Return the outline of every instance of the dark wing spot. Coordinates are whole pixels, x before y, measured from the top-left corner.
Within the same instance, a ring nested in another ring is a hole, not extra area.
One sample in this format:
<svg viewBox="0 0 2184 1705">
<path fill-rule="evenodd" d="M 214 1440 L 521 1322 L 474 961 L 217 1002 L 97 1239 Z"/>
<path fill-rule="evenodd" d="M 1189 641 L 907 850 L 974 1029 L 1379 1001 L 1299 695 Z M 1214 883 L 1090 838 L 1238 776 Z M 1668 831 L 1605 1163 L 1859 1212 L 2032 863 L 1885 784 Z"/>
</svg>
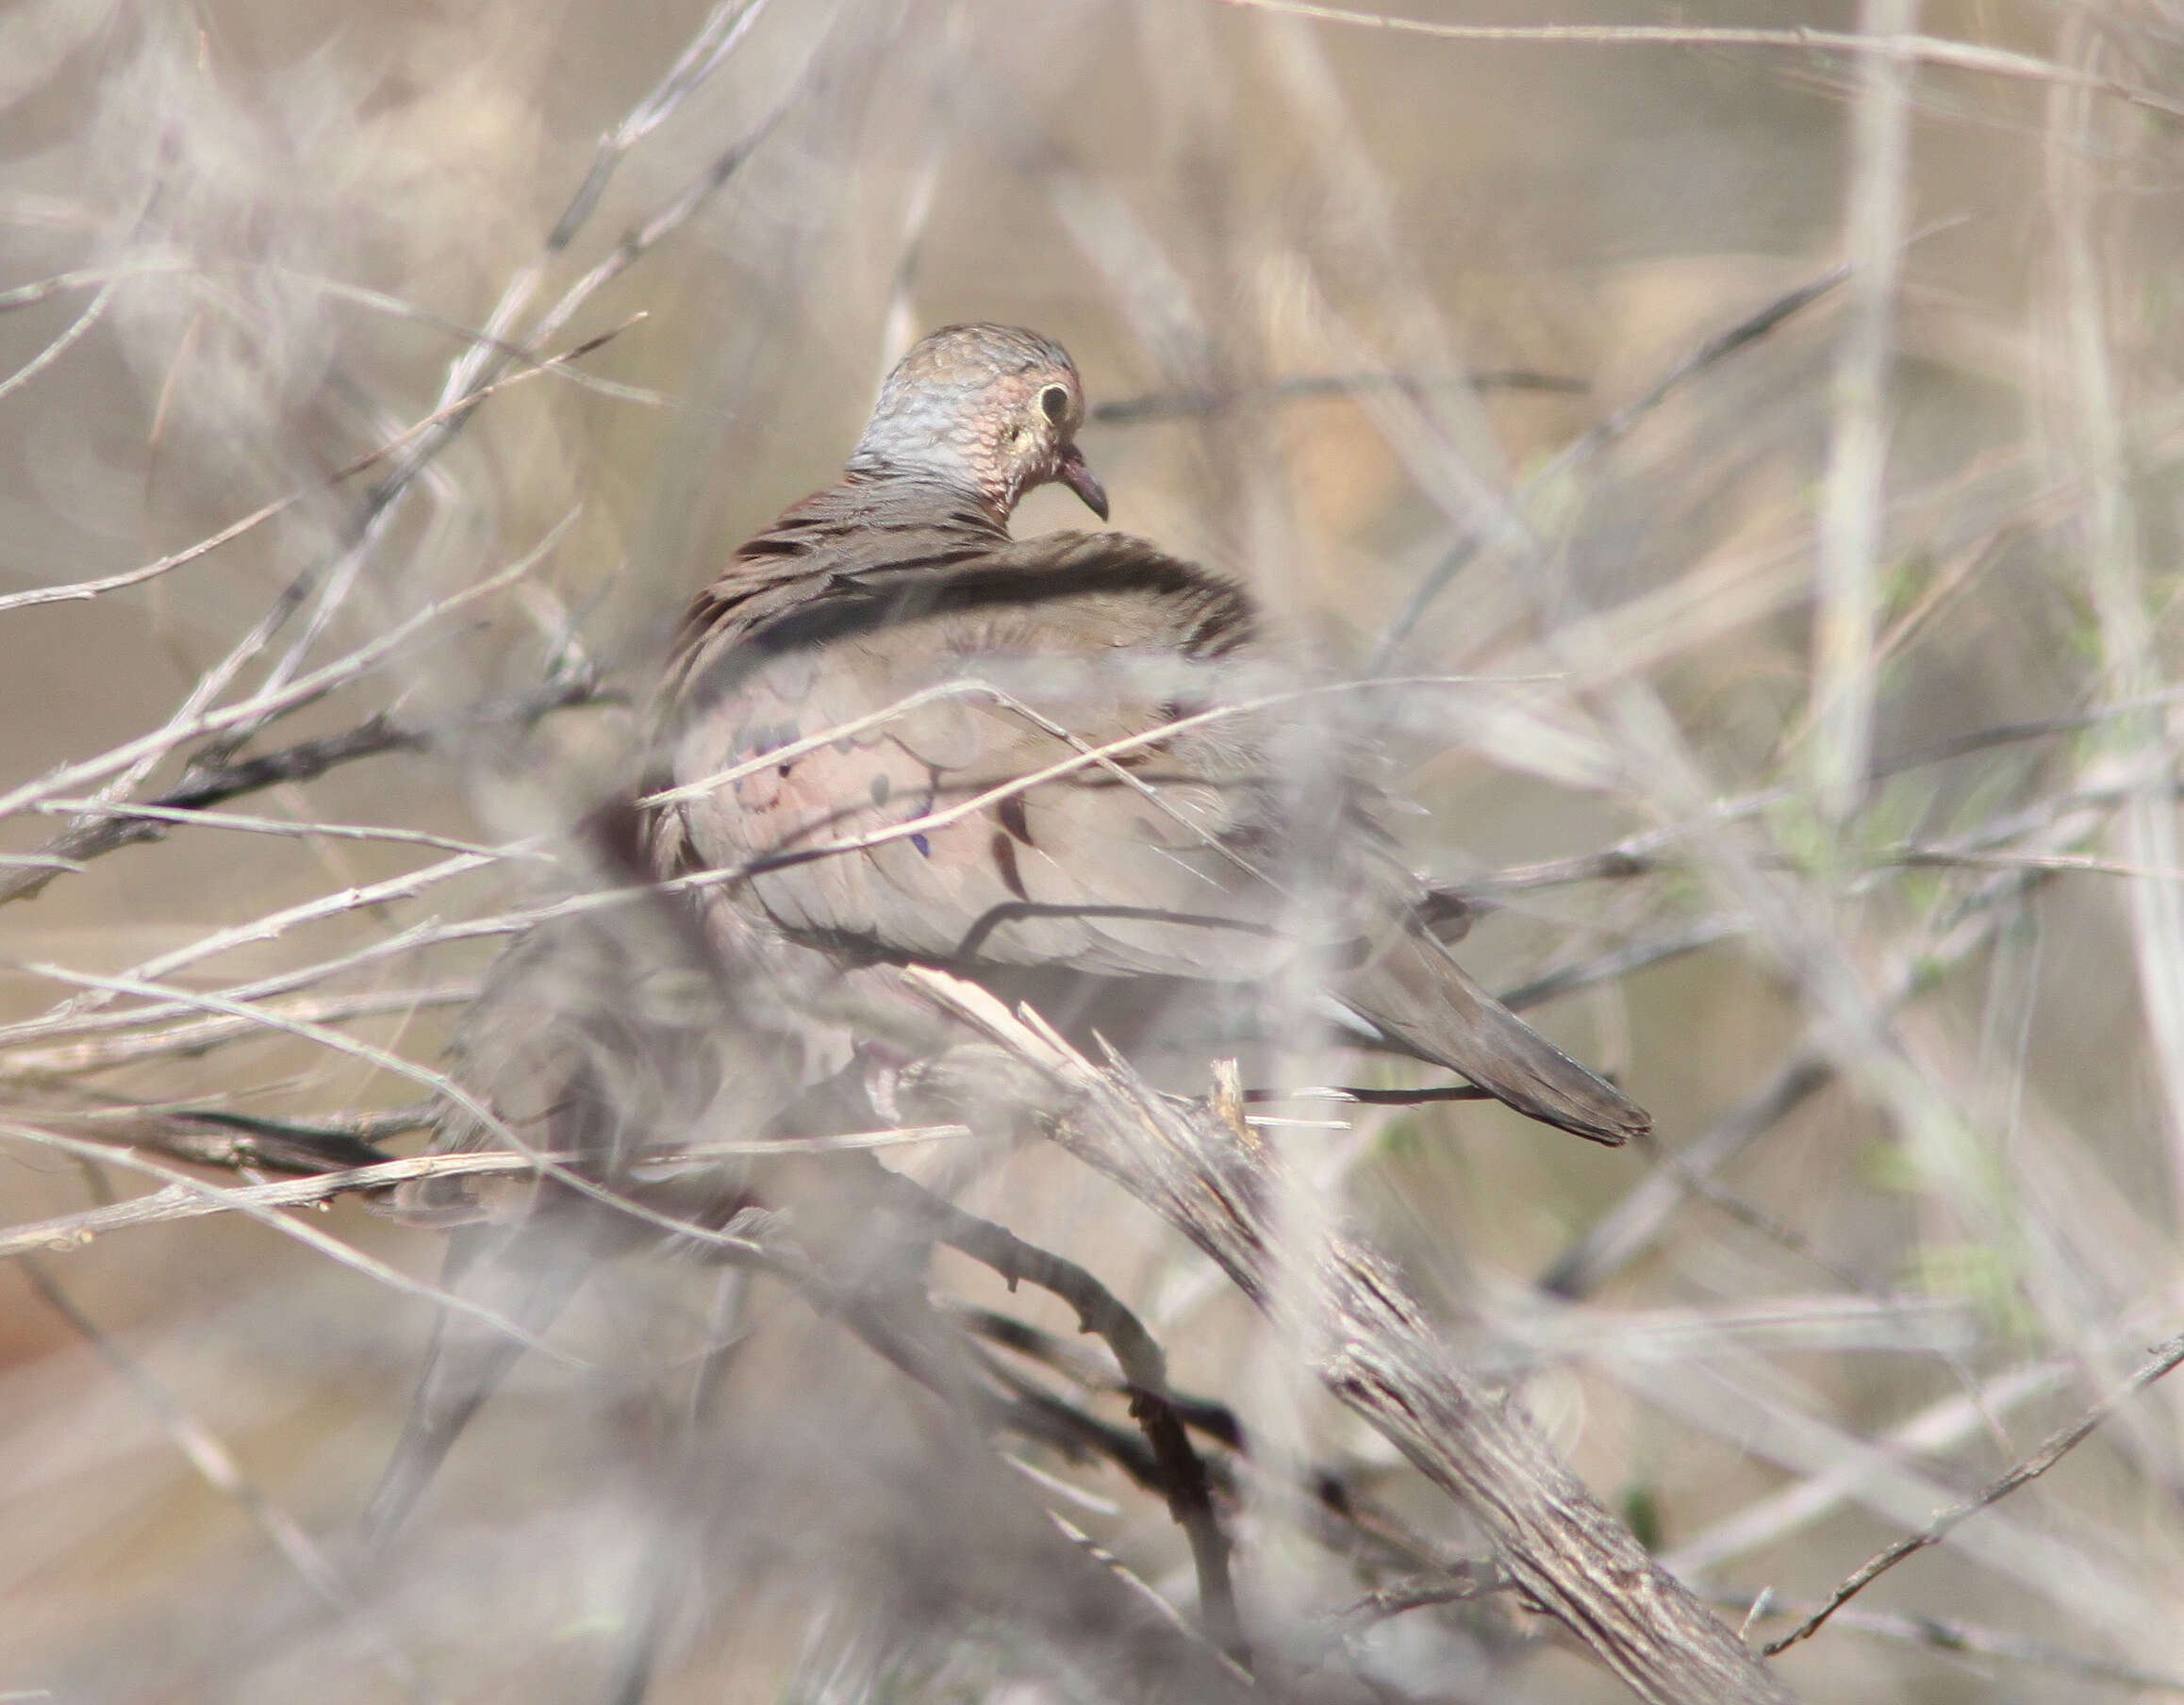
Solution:
<svg viewBox="0 0 2184 1705">
<path fill-rule="evenodd" d="M 928 858 L 933 855 L 928 836 L 922 832 L 915 832 L 909 838 L 920 854 Z"/>
<path fill-rule="evenodd" d="M 869 791 L 872 802 L 875 805 L 885 805 L 891 792 L 891 779 L 885 771 L 873 776 L 869 784 Z"/>
<path fill-rule="evenodd" d="M 1020 794 L 1013 794 L 1000 802 L 996 809 L 997 818 L 1008 834 L 1028 847 L 1036 845 L 1029 829 L 1024 797 Z"/>
<path fill-rule="evenodd" d="M 769 535 L 749 540 L 737 554 L 744 557 L 771 556 L 792 556 L 804 555 L 811 549 L 810 539 L 783 538 L 776 535 Z"/>
<path fill-rule="evenodd" d="M 1007 835 L 997 831 L 991 837 L 990 850 L 992 858 L 1004 884 L 1019 900 L 1028 900 L 1028 893 L 1021 879 L 1015 852 L 1015 844 Z"/>
</svg>

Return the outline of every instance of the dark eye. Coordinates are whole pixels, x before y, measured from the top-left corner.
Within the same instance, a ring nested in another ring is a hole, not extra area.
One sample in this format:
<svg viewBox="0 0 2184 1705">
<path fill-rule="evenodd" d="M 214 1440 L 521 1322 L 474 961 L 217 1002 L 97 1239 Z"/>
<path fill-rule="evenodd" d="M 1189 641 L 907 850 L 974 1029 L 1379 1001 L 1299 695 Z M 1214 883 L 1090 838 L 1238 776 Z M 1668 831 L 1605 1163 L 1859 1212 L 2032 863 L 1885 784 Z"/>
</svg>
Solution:
<svg viewBox="0 0 2184 1705">
<path fill-rule="evenodd" d="M 1042 410 L 1051 422 L 1061 423 L 1068 409 L 1069 394 L 1066 387 L 1059 385 L 1051 385 L 1040 392 L 1039 403 Z"/>
</svg>

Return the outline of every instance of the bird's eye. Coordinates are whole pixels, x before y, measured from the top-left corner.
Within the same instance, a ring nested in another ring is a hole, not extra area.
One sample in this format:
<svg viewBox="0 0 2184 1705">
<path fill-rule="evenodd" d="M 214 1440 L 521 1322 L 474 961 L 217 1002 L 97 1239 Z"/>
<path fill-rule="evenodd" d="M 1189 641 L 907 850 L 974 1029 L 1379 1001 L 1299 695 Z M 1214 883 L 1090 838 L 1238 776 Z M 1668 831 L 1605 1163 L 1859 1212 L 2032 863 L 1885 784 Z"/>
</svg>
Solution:
<svg viewBox="0 0 2184 1705">
<path fill-rule="evenodd" d="M 1052 384 L 1041 391 L 1039 398 L 1040 407 L 1051 422 L 1059 423 L 1063 421 L 1068 409 L 1069 394 L 1066 387 Z"/>
</svg>

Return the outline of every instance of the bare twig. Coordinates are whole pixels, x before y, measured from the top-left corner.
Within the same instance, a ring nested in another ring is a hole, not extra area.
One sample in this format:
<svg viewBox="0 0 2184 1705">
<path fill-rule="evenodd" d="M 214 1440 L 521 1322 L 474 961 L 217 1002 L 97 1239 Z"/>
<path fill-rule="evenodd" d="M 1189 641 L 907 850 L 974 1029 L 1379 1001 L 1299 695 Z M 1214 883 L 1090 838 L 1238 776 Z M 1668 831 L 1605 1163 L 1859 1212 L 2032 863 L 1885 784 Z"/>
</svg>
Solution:
<svg viewBox="0 0 2184 1705">
<path fill-rule="evenodd" d="M 442 422 L 455 411 L 443 407 L 318 481 L 267 504 L 189 546 L 140 567 L 97 579 L 0 595 L 0 613 L 54 603 L 82 601 L 150 581 L 209 554 L 326 489 L 339 485 L 384 460 Z M 496 382 L 495 390 L 538 373 L 552 373 L 601 347 L 626 327 L 588 340 L 563 356 L 537 361 L 527 372 Z M 473 406 L 486 392 L 465 404 Z"/>
<path fill-rule="evenodd" d="M 236 1040 L 268 1035 L 267 1028 L 254 1015 L 202 1018 L 139 1036 L 111 1035 L 104 1039 L 12 1053 L 0 1061 L 0 1084 L 38 1084 L 138 1064 L 153 1058 L 196 1056 Z M 472 978 L 449 983 L 311 999 L 273 1009 L 319 1024 L 467 1003 L 475 999 L 480 985 Z M 125 1029 L 153 1024 L 190 1008 L 176 1002 L 164 1002 L 161 1013 L 141 1008 L 80 1018 L 61 1027 L 63 1034 Z"/>
<path fill-rule="evenodd" d="M 1664 1560 L 1682 1579 L 1695 1580 L 1733 1558 L 1780 1541 L 1812 1526 L 1841 1507 L 1871 1469 L 1871 1461 L 1852 1455 L 1827 1470 L 1808 1476 L 1743 1509 L 1678 1545 Z M 1876 1442 L 1893 1458 L 1935 1454 L 1961 1443 L 1966 1437 L 1996 1425 L 2015 1408 L 2067 1387 L 2075 1368 L 2060 1361 L 2044 1361 L 2015 1368 L 1969 1391 L 1928 1406 L 1880 1435 Z"/>
<path fill-rule="evenodd" d="M 206 1193 L 176 1183 L 145 1197 L 12 1228 L 0 1233 L 0 1260 L 36 1250 L 73 1250 L 112 1232 L 224 1213 L 318 1203 L 347 1194 L 382 1192 L 403 1183 L 427 1178 L 516 1176 L 538 1173 L 542 1161 L 568 1162 L 576 1156 L 531 1154 L 509 1150 L 426 1154 L 320 1172 L 303 1178 Z M 684 1167 L 723 1158 L 840 1152 L 941 1140 L 968 1134 L 966 1126 L 945 1125 L 900 1128 L 821 1138 L 699 1144 L 641 1154 L 631 1164 L 633 1171 Z"/>
<path fill-rule="evenodd" d="M 1417 1609 L 1467 1601 L 1493 1591 L 1505 1590 L 1510 1583 L 1490 1566 L 1460 1571 L 1439 1571 L 1408 1577 L 1390 1582 L 1344 1609 L 1337 1620 L 1344 1633 L 1355 1631 L 1379 1621 Z"/>
<path fill-rule="evenodd" d="M 2007 49 L 1928 36 L 1887 36 L 1801 27 L 1790 28 L 1599 25 L 1495 25 L 1443 23 L 1347 9 L 1298 0 L 1218 0 L 1222 4 L 1317 21 L 1454 41 L 1606 46 L 1746 47 L 1888 55 L 1980 74 L 2089 90 L 2172 117 L 2184 117 L 2184 105 L 2144 89 Z"/>
<path fill-rule="evenodd" d="M 141 819 L 153 822 L 192 825 L 292 838 L 344 839 L 414 845 L 472 854 L 492 860 L 544 859 L 549 855 L 523 842 L 496 847 L 428 832 L 389 827 L 275 819 L 153 803 L 112 803 L 87 799 L 46 801 L 38 807 L 41 812 Z"/>
<path fill-rule="evenodd" d="M 309 572 L 293 583 L 268 617 L 222 666 L 230 671 L 269 642 L 316 585 L 321 588 L 318 604 L 287 653 L 268 671 L 259 694 L 276 689 L 293 674 L 345 599 L 368 550 L 386 529 L 405 490 L 465 428 L 493 380 L 520 356 L 501 353 L 550 266 L 587 224 L 623 154 L 669 116 L 714 73 L 761 12 L 767 0 L 720 0 L 673 66 L 615 130 L 603 137 L 589 172 L 533 264 L 511 279 L 485 328 L 486 339 L 472 345 L 450 368 L 438 401 L 445 418 L 419 441 L 358 505 L 347 526 L 348 546 L 323 575 Z M 663 240 L 680 228 L 725 185 L 791 108 L 802 90 L 793 89 L 766 118 L 715 158 L 697 179 L 643 226 L 630 232 L 534 323 L 517 346 L 525 357 L 554 338 L 598 292 Z M 226 762 L 241 735 L 231 735 L 199 756 L 201 762 Z"/>
<path fill-rule="evenodd" d="M 1114 1353 L 1128 1383 L 1132 1413 L 1145 1432 L 1172 1515 L 1188 1539 L 1199 1581 L 1200 1611 L 1208 1638 L 1233 1657 L 1246 1662 L 1248 1648 L 1228 1566 L 1232 1545 L 1214 1510 L 1205 1465 L 1189 1441 L 1181 1415 L 1168 1391 L 1166 1353 L 1136 1316 L 1088 1269 L 1018 1237 L 1003 1227 L 966 1212 L 902 1176 L 887 1173 L 889 1192 L 934 1224 L 941 1240 L 994 1268 L 1012 1285 L 1023 1279 L 1065 1299 L 1078 1313 L 1081 1330 L 1099 1333 Z"/>
<path fill-rule="evenodd" d="M 1925 1529 L 1884 1548 L 1845 1580 L 1822 1605 L 1790 1631 L 1769 1643 L 1763 1650 L 1771 1656 L 1811 1636 L 1840 1608 L 1878 1577 L 1916 1551 L 1941 1543 L 1954 1528 L 2044 1473 L 2088 1437 L 2126 1401 L 2184 1362 L 2184 1333 L 2159 1345 L 2151 1356 L 2125 1382 L 2071 1424 L 2052 1434 L 2035 1452 L 1971 1497 L 1940 1515 Z"/>
<path fill-rule="evenodd" d="M 94 326 L 110 304 L 115 288 L 115 280 L 108 279 L 75 321 L 22 367 L 0 381 L 0 400 L 19 389 L 54 363 Z"/>
<path fill-rule="evenodd" d="M 1086 417 L 1098 424 L 1120 426 L 1212 414 L 1233 408 L 1318 400 L 1375 389 L 1462 386 L 1480 390 L 1515 390 L 1560 395 L 1584 395 L 1589 388 L 1581 379 L 1527 370 L 1511 369 L 1439 374 L 1383 372 L 1297 375 L 1225 391 L 1169 391 L 1095 404 Z"/>
<path fill-rule="evenodd" d="M 2126 1690 L 2184 1695 L 2184 1675 L 2165 1673 L 2063 1648 L 2010 1631 L 1953 1619 L 1846 1608 L 1830 1618 L 1836 1627 L 1886 1640 L 1946 1652 L 1991 1659 L 2107 1683 Z M 1806 1614 L 1802 1608 L 1770 1597 L 1764 1611 L 1774 1615 Z M 1737 1595 L 1710 1595 L 1713 1601 L 1733 1609 L 1748 1602 Z"/>
<path fill-rule="evenodd" d="M 390 753 L 426 750 L 473 729 L 500 725 L 524 727 L 559 709 L 603 702 L 606 696 L 587 670 L 559 670 L 536 688 L 510 698 L 482 701 L 431 723 L 411 722 L 384 711 L 339 734 L 321 737 L 254 757 L 192 770 L 182 783 L 149 803 L 154 810 L 136 814 L 109 804 L 100 820 L 87 820 L 50 842 L 41 860 L 56 860 L 56 865 L 0 881 L 0 902 L 35 897 L 55 875 L 81 869 L 85 862 L 127 845 L 159 838 L 168 811 L 190 813 L 221 802 L 273 786 L 311 780 L 353 761 Z"/>
<path fill-rule="evenodd" d="M 571 1364 L 576 1360 L 548 1344 L 511 1319 L 458 1296 L 416 1280 L 386 1263 L 331 1236 L 307 1222 L 261 1204 L 241 1190 L 228 1189 L 197 1180 L 131 1150 L 88 1142 L 14 1120 L 0 1121 L 0 1133 L 84 1159 L 144 1174 L 180 1190 L 222 1202 L 231 1202 L 239 1212 L 398 1292 L 418 1296 L 473 1316 L 559 1363 Z"/>
<path fill-rule="evenodd" d="M 0 817 L 8 816 L 65 793 L 70 787 L 123 770 L 144 759 L 155 760 L 191 738 L 252 724 L 312 702 L 358 678 L 401 654 L 420 633 L 470 604 L 495 594 L 536 568 L 558 542 L 574 518 L 573 512 L 552 529 L 539 545 L 498 572 L 419 609 L 338 659 L 284 685 L 214 710 L 206 710 L 124 743 L 97 756 L 63 766 L 0 797 Z"/>
<path fill-rule="evenodd" d="M 1679 359 L 1648 389 L 1580 435 L 1527 483 L 1527 489 L 1546 489 L 1598 455 L 1686 385 L 1729 356 L 1757 342 L 1842 284 L 1849 273 L 1839 266 L 1772 301 Z M 1481 540 L 1477 536 L 1462 538 L 1418 583 L 1375 649 L 1368 672 L 1382 673 L 1433 604 L 1479 552 Z"/>
<path fill-rule="evenodd" d="M 1586 1295 L 1646 1249 L 1688 1194 L 1690 1176 L 1711 1174 L 1765 1134 L 1836 1078 L 1836 1067 L 1824 1050 L 1810 1040 L 1803 1044 L 1744 1102 L 1679 1151 L 1682 1164 L 1677 1172 L 1656 1171 L 1600 1219 L 1541 1276 L 1541 1286 L 1564 1297 Z M 1899 956 L 1875 999 L 1879 1011 L 1891 1015 L 1911 1002 L 1945 968 L 1980 951 L 1992 940 L 2010 904 L 2054 873 L 2035 868 L 2016 868 L 1994 874 L 1930 925 L 1931 937 Z M 2042 847 L 2060 849 L 2096 831 L 2118 794 L 2112 778 L 2099 789 L 2060 795 L 2035 815 Z"/>
<path fill-rule="evenodd" d="M 760 1244 L 726 1246 L 721 1255 L 785 1280 L 814 1308 L 840 1322 L 894 1366 L 959 1413 L 1004 1424 L 1027 1418 L 972 1381 L 960 1340 L 952 1333 L 932 1331 L 941 1324 L 935 1315 L 908 1312 L 871 1293 L 869 1286 L 844 1282 L 802 1249 L 784 1239 L 770 1238 Z M 1156 1683 L 1147 1697 L 1241 1700 L 1255 1697 L 1249 1674 L 1231 1658 L 1207 1643 L 1149 1582 L 1048 1508 L 1041 1516 L 1100 1564 L 1106 1576 L 1120 1582 L 1160 1629 L 1182 1639 L 1162 1655 L 1159 1674 L 1173 1676 L 1184 1692 Z M 1007 1511 L 993 1507 L 987 1514 L 1007 1520 Z M 1100 1630 L 1107 1639 L 1116 1631 L 1111 1621 Z M 991 1544 L 993 1533 L 981 1534 L 982 1543 Z M 1027 1429 L 1033 1437 L 1042 1436 L 1034 1425 Z"/>
</svg>

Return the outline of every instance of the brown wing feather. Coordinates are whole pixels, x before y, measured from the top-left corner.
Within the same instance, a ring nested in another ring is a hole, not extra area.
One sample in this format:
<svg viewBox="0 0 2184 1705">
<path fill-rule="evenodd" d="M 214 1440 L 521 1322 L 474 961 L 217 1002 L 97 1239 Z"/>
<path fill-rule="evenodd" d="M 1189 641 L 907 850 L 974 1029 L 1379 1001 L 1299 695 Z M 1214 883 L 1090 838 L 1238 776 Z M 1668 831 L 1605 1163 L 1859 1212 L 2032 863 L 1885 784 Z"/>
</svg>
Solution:
<svg viewBox="0 0 2184 1705">
<path fill-rule="evenodd" d="M 1296 948 L 1277 865 L 1285 854 L 1266 724 L 1246 716 L 1137 744 L 1107 764 L 1082 762 L 1082 751 L 1159 732 L 1200 706 L 1229 703 L 1274 685 L 1249 597 L 1231 582 L 1122 534 L 1065 534 L 1010 542 L 983 512 L 945 490 L 885 491 L 852 484 L 807 500 L 743 551 L 729 572 L 693 605 L 675 659 L 662 737 L 679 786 L 734 769 L 742 773 L 672 807 L 657 844 L 684 860 L 744 873 L 719 892 L 753 924 L 852 957 L 938 962 L 964 968 L 1057 967 L 1078 973 L 1255 982 Z M 1349 906 L 1322 934 L 1349 943 L 1357 968 L 1338 993 L 1394 1045 L 1455 1069 L 1529 1116 L 1612 1144 L 1647 1127 L 1644 1112 L 1535 1034 L 1472 983 L 1418 924 L 1424 895 L 1379 858 L 1371 825 L 1331 837 L 1346 866 L 1326 886 Z M 917 693 L 965 679 L 989 682 L 1034 708 L 1035 719 L 986 697 L 958 696 L 904 706 Z M 1078 767 L 1026 787 L 1020 778 L 1075 759 Z"/>
<path fill-rule="evenodd" d="M 1019 964 L 1068 961 L 1088 971 L 1203 973 L 1209 930 L 1236 935 L 1235 951 L 1262 954 L 1270 891 L 1209 874 L 1224 840 L 1258 831 L 1266 791 L 1248 754 L 1223 778 L 1151 746 L 1123 755 L 1173 771 L 1151 798 L 1106 766 L 1089 764 L 1024 791 L 1006 791 L 1018 778 L 1079 757 L 1081 750 L 1162 728 L 1197 672 L 1198 698 L 1217 697 L 1213 677 L 1238 637 L 1221 618 L 1249 613 L 1232 587 L 1119 536 L 1068 536 L 984 553 L 976 588 L 895 570 L 897 609 L 869 575 L 809 593 L 793 615 L 823 634 L 824 665 L 765 623 L 748 624 L 739 649 L 700 642 L 708 658 L 685 676 L 701 714 L 685 718 L 670 748 L 679 783 L 741 767 L 748 771 L 680 808 L 685 837 L 711 863 L 754 868 L 744 897 L 779 928 L 879 955 Z M 1074 746 L 1013 708 L 967 697 L 918 704 L 876 726 L 762 766 L 765 754 L 885 712 L 922 690 L 968 676 L 998 681 L 1078 737 Z"/>
</svg>

